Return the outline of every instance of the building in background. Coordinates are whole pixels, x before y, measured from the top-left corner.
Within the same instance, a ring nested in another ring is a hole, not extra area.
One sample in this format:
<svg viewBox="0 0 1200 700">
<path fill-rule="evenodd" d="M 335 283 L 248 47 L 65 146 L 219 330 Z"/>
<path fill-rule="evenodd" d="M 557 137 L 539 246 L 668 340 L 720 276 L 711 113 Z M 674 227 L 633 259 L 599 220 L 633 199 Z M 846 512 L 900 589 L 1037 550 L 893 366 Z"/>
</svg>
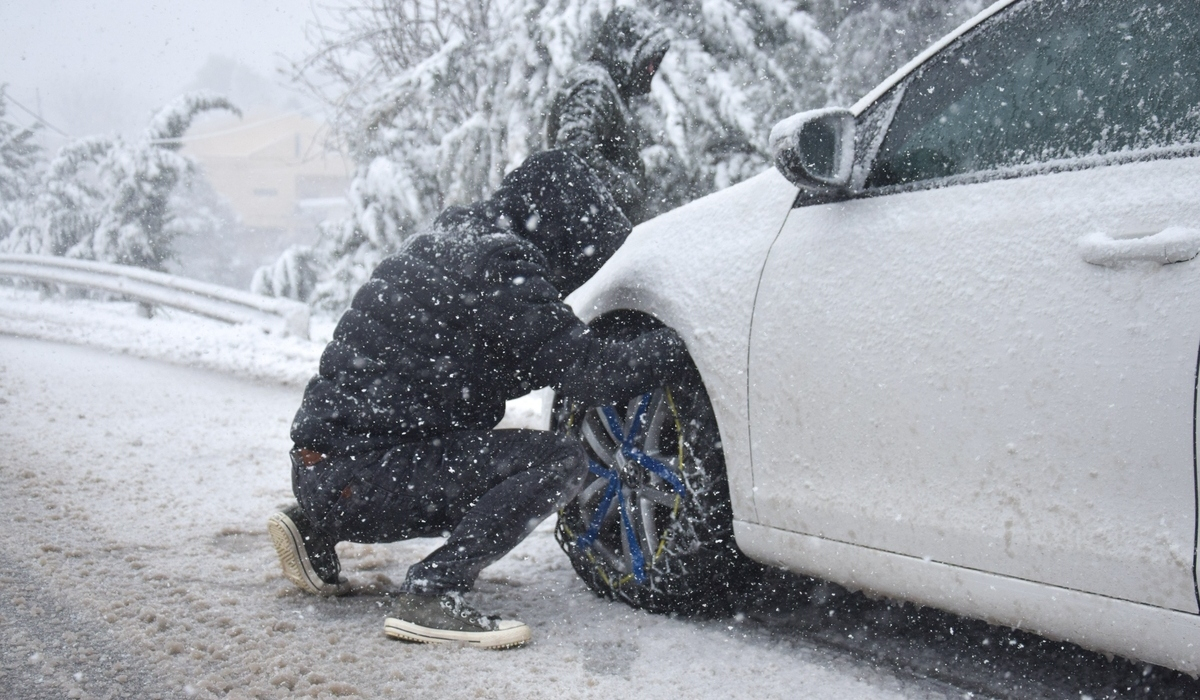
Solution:
<svg viewBox="0 0 1200 700">
<path fill-rule="evenodd" d="M 230 205 L 240 220 L 235 235 L 225 236 L 219 244 L 233 248 L 229 252 L 238 262 L 238 287 L 257 266 L 272 263 L 284 249 L 293 244 L 313 244 L 317 239 L 319 222 L 329 218 L 337 218 L 349 211 L 346 195 L 353 164 L 344 155 L 328 147 L 328 129 L 324 123 L 297 112 L 259 108 L 248 112 L 243 118 L 224 116 L 201 121 L 188 132 L 183 152 L 196 160 L 213 189 Z"/>
</svg>

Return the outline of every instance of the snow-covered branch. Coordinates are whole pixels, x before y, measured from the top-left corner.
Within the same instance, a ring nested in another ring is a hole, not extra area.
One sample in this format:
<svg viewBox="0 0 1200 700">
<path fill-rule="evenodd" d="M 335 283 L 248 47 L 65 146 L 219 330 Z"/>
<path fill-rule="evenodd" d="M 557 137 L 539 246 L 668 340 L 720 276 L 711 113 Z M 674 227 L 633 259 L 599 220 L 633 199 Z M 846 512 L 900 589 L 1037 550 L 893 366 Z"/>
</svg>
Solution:
<svg viewBox="0 0 1200 700">
<path fill-rule="evenodd" d="M 4 208 L 12 213 L 0 228 L 0 252 L 64 256 L 162 270 L 173 255 L 172 242 L 193 219 L 178 219 L 170 201 L 178 186 L 187 183 L 196 174 L 193 160 L 179 153 L 180 139 L 198 113 L 219 108 L 241 114 L 225 97 L 206 92 L 184 94 L 162 109 L 152 120 L 142 140 L 130 142 L 118 136 L 93 136 L 74 141 L 62 147 L 36 182 L 28 188 L 22 202 Z M 5 124 L 0 111 L 0 139 Z"/>
</svg>

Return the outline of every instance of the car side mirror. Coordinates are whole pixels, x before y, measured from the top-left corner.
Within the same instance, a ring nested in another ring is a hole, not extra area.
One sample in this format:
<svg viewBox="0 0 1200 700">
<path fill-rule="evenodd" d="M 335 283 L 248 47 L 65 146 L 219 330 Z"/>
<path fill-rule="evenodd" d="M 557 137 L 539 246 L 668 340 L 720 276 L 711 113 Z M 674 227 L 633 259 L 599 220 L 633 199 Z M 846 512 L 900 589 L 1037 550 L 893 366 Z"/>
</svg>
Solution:
<svg viewBox="0 0 1200 700">
<path fill-rule="evenodd" d="M 849 186 L 854 157 L 855 120 L 852 112 L 843 108 L 825 108 L 799 113 L 781 121 L 772 129 L 769 142 L 776 168 L 791 182 L 804 189 L 823 191 L 843 189 Z"/>
</svg>

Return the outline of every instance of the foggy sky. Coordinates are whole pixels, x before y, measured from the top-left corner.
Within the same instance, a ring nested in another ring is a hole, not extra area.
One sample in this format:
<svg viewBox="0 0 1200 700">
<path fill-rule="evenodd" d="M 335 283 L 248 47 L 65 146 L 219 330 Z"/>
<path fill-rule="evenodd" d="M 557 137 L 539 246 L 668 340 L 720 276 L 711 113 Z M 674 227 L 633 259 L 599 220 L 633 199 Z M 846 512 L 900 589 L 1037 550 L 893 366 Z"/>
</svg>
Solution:
<svg viewBox="0 0 1200 700">
<path fill-rule="evenodd" d="M 202 68 L 215 56 L 236 61 L 273 82 L 284 82 L 277 71 L 290 59 L 305 54 L 304 26 L 314 15 L 314 6 L 303 0 L 7 0 L 0 0 L 0 83 L 7 83 L 10 95 L 35 112 L 40 98 L 42 117 L 74 137 L 105 132 L 139 133 L 154 110 L 194 84 Z M 9 104 L 8 117 L 24 126 L 34 120 Z"/>
</svg>

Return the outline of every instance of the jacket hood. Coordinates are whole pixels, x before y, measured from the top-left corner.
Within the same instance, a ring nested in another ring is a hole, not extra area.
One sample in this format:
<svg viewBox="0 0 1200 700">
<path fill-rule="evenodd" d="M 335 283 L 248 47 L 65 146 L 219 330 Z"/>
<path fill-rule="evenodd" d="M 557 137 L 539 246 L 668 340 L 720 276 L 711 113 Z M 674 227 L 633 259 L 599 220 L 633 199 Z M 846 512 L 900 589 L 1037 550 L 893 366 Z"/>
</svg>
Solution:
<svg viewBox="0 0 1200 700">
<path fill-rule="evenodd" d="M 649 12 L 640 8 L 618 7 L 609 14 L 600 32 L 591 60 L 601 64 L 606 68 L 624 97 L 647 94 L 654 74 L 649 69 L 652 64 L 656 69 L 669 47 L 669 39 L 663 25 Z"/>
<path fill-rule="evenodd" d="M 595 274 L 623 243 L 631 231 L 631 225 L 603 184 L 580 158 L 570 152 L 554 150 L 537 153 L 507 175 L 493 198 L 510 221 L 512 232 L 530 241 L 546 256 L 552 283 L 565 297 Z"/>
<path fill-rule="evenodd" d="M 506 176 L 492 198 L 467 207 L 450 207 L 435 221 L 435 227 L 445 230 L 466 229 L 478 231 L 481 224 L 485 230 L 510 233 L 528 240 L 545 256 L 547 263 L 547 280 L 565 297 L 597 272 L 622 244 L 630 232 L 631 224 L 618 207 L 606 188 L 581 159 L 568 151 L 552 150 L 533 155 Z"/>
</svg>

